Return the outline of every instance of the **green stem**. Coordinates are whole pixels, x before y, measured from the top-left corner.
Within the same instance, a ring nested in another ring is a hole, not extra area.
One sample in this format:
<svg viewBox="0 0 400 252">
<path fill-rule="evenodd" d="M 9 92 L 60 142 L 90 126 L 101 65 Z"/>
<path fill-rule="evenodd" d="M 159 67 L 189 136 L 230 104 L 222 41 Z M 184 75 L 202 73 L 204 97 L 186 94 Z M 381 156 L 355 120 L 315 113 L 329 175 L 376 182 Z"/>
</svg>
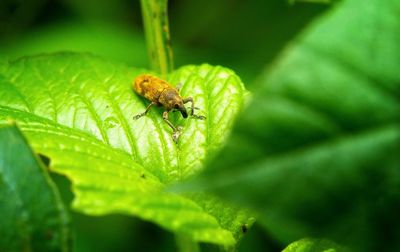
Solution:
<svg viewBox="0 0 400 252">
<path fill-rule="evenodd" d="M 161 77 L 165 78 L 167 74 L 173 71 L 173 56 L 170 37 L 167 10 L 167 0 L 141 0 L 141 4 L 143 20 L 146 38 L 148 52 L 150 60 L 151 68 L 154 71 L 162 75 Z"/>
<path fill-rule="evenodd" d="M 200 248 L 198 243 L 194 241 L 193 240 L 192 238 L 186 235 L 177 233 L 175 236 L 176 242 L 178 249 L 178 251 L 183 252 L 200 252 Z"/>
</svg>

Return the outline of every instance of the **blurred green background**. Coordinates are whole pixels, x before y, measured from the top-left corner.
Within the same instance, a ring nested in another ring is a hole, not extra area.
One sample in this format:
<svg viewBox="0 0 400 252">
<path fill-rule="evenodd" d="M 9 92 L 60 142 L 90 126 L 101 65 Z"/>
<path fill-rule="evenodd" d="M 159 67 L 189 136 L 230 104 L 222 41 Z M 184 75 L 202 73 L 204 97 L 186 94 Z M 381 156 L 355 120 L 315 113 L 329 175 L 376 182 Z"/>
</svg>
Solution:
<svg viewBox="0 0 400 252">
<path fill-rule="evenodd" d="M 284 0 L 213 0 L 193 1 L 175 0 L 169 2 L 169 19 L 176 67 L 187 64 L 197 64 L 206 62 L 225 66 L 234 69 L 248 86 L 291 39 L 305 27 L 313 18 L 327 9 L 329 5 L 302 3 L 291 4 Z M 141 17 L 139 0 L 89 0 L 85 1 L 75 0 L 1 0 L 0 5 L 0 57 L 11 59 L 27 55 L 69 50 L 67 51 L 91 52 L 112 59 L 120 60 L 137 67 L 144 67 L 148 65 Z"/>
<path fill-rule="evenodd" d="M 257 78 L 287 44 L 292 39 L 314 18 L 328 9 L 330 5 L 300 3 L 292 4 L 284 0 L 204 0 L 200 1 L 180 0 L 169 0 L 169 20 L 176 67 L 188 64 L 208 63 L 228 67 L 236 71 L 250 90 L 256 83 Z M 148 67 L 148 61 L 140 11 L 140 0 L 0 0 L 0 60 L 19 58 L 23 56 L 61 51 L 89 52 L 110 59 L 125 62 L 133 67 Z M 76 251 L 176 251 L 175 242 L 172 234 L 151 224 L 132 217 L 117 215 L 94 218 L 73 212 L 72 221 L 75 234 L 74 247 Z M 273 241 L 269 234 L 256 224 L 241 242 L 240 251 L 280 251 L 284 246 Z M 53 175 L 62 191 L 65 202 L 70 202 L 72 198 L 67 179 Z M 217 248 L 203 244 L 204 251 L 211 251 Z"/>
</svg>

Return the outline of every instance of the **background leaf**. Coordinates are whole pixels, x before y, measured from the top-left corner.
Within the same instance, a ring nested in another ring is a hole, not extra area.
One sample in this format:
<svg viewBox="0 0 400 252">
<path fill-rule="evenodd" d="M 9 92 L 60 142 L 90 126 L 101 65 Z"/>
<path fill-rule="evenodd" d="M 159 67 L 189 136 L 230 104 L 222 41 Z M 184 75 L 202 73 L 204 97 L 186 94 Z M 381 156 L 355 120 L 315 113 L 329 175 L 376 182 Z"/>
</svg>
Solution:
<svg viewBox="0 0 400 252">
<path fill-rule="evenodd" d="M 70 251 L 70 233 L 67 214 L 59 195 L 58 191 L 19 131 L 15 126 L 2 126 L 0 129 L 0 207 L 0 251 Z"/>
<path fill-rule="evenodd" d="M 283 250 L 283 252 L 341 252 L 349 251 L 348 250 L 328 240 L 320 240 L 305 238 L 290 244 L 290 245 Z"/>
<path fill-rule="evenodd" d="M 397 215 L 400 208 L 400 126 L 400 76 L 397 71 L 400 67 L 400 21 L 397 17 L 400 10 L 400 1 L 370 1 L 348 0 L 338 4 L 334 10 L 314 23 L 299 39 L 293 43 L 261 80 L 261 87 L 255 91 L 254 100 L 241 117 L 231 140 L 226 148 L 204 176 L 181 189 L 207 188 L 226 198 L 237 202 L 241 205 L 248 205 L 259 211 L 261 220 L 266 228 L 282 241 L 288 242 L 306 236 L 329 237 L 363 251 L 397 251 L 400 247 Z"/>
<path fill-rule="evenodd" d="M 183 126 L 184 130 L 177 145 L 172 140 L 170 128 L 163 122 L 160 109 L 152 109 L 148 116 L 133 121 L 132 116 L 143 111 L 148 102 L 132 92 L 131 83 L 135 76 L 144 71 L 130 68 L 125 65 L 106 61 L 93 56 L 81 54 L 55 54 L 17 60 L 0 67 L 0 118 L 4 119 L 10 117 L 16 120 L 36 151 L 51 158 L 51 169 L 66 176 L 72 181 L 75 197 L 73 205 L 77 210 L 93 215 L 101 215 L 109 213 L 129 213 L 157 223 L 170 231 L 181 232 L 199 241 L 230 245 L 241 235 L 240 226 L 244 224 L 251 225 L 248 216 L 242 211 L 236 210 L 225 204 L 209 204 L 214 199 L 206 195 L 189 195 L 184 197 L 171 193 L 162 192 L 165 185 L 192 176 L 202 169 L 203 163 L 215 154 L 223 143 L 229 132 L 237 113 L 243 106 L 245 90 L 239 78 L 230 70 L 220 67 L 214 67 L 207 65 L 182 67 L 170 76 L 171 83 L 182 83 L 181 96 L 193 96 L 197 107 L 202 108 L 198 113 L 207 116 L 206 120 L 183 119 L 177 113 L 172 118 L 172 122 Z"/>
<path fill-rule="evenodd" d="M 97 24 L 74 21 L 66 21 L 59 23 L 52 23 L 44 27 L 23 34 L 20 40 L 12 41 L 0 41 L 0 59 L 16 59 L 28 55 L 35 55 L 43 53 L 54 53 L 62 51 L 67 51 L 80 52 L 84 53 L 89 52 L 111 59 L 125 62 L 136 67 L 146 67 L 148 64 L 145 40 L 141 34 L 132 29 L 105 22 Z"/>
</svg>

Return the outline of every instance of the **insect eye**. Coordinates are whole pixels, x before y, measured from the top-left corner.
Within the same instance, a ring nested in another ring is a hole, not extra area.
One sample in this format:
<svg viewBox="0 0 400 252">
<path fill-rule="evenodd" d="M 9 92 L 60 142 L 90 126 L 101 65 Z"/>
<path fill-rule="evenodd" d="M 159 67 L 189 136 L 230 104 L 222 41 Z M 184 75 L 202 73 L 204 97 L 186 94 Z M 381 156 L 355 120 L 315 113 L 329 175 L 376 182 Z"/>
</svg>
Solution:
<svg viewBox="0 0 400 252">
<path fill-rule="evenodd" d="M 175 104 L 174 108 L 177 109 L 179 109 L 179 105 L 177 104 Z"/>
</svg>

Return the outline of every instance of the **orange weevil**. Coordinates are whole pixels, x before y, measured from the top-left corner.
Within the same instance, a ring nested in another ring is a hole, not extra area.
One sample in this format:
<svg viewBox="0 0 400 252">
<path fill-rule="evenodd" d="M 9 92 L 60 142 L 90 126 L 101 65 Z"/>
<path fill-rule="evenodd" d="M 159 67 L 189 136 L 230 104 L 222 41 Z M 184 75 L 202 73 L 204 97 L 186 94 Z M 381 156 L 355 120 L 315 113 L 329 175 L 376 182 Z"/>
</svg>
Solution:
<svg viewBox="0 0 400 252">
<path fill-rule="evenodd" d="M 165 110 L 163 114 L 163 120 L 172 128 L 173 132 L 172 137 L 175 143 L 177 142 L 182 128 L 181 126 L 176 127 L 168 120 L 168 116 L 169 112 L 173 110 L 177 110 L 181 112 L 183 118 L 187 118 L 188 114 L 184 105 L 186 103 L 191 102 L 191 109 L 190 116 L 191 116 L 197 119 L 205 119 L 205 116 L 195 115 L 194 112 L 194 101 L 192 97 L 182 98 L 179 93 L 180 87 L 175 88 L 170 84 L 166 81 L 154 76 L 148 74 L 144 74 L 135 78 L 133 85 L 133 89 L 140 95 L 152 102 L 146 107 L 145 111 L 133 117 L 135 120 L 147 114 L 147 113 L 153 105 L 163 106 Z"/>
</svg>

